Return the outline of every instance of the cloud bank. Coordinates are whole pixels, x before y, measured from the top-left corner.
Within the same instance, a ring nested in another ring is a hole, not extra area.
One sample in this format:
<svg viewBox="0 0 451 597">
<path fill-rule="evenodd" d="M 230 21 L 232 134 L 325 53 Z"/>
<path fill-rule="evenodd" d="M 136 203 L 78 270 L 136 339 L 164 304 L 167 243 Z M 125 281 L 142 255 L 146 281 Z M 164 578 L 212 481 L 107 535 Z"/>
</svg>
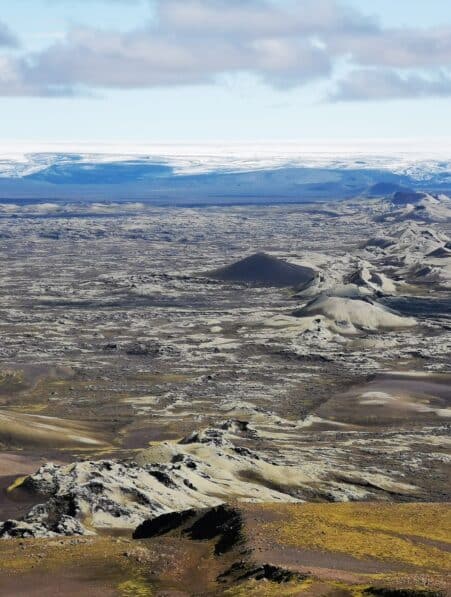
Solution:
<svg viewBox="0 0 451 597">
<path fill-rule="evenodd" d="M 375 19 L 335 0 L 286 0 L 275 3 L 269 0 L 155 0 L 156 16 L 149 23 L 128 32 L 101 30 L 89 26 L 72 28 L 63 39 L 38 52 L 0 53 L 0 96 L 64 96 L 99 92 L 105 89 L 135 89 L 215 83 L 222 75 L 249 73 L 268 85 L 278 88 L 298 87 L 319 80 L 333 82 L 338 64 L 346 64 L 347 75 L 337 81 L 329 97 L 332 101 L 373 100 L 435 96 L 451 96 L 451 27 L 429 29 L 385 28 Z M 0 25 L 0 45 L 14 47 L 18 42 L 6 27 Z"/>
</svg>

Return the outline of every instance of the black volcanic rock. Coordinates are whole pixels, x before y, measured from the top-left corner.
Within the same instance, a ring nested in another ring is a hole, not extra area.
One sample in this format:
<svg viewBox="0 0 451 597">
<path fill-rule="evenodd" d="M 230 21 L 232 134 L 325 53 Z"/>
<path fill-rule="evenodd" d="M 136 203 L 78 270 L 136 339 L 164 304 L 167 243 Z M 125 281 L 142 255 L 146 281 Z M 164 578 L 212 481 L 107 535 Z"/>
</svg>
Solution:
<svg viewBox="0 0 451 597">
<path fill-rule="evenodd" d="M 315 271 L 308 267 L 288 263 L 271 256 L 265 253 L 257 253 L 233 264 L 208 273 L 208 277 L 224 281 L 236 282 L 262 286 L 283 287 L 307 287 L 315 278 Z"/>
<path fill-rule="evenodd" d="M 184 511 L 167 513 L 152 519 L 147 520 L 137 527 L 133 535 L 133 539 L 145 539 L 165 535 L 172 532 L 177 531 L 195 541 L 216 539 L 215 551 L 216 555 L 224 554 L 243 541 L 242 531 L 243 523 L 241 512 L 232 507 L 224 504 L 213 508 L 197 510 L 191 509 Z"/>
<path fill-rule="evenodd" d="M 451 248 L 446 247 L 448 246 L 444 246 L 438 248 L 427 254 L 427 257 L 438 258 L 450 258 L 451 256 Z"/>
<path fill-rule="evenodd" d="M 181 512 L 172 512 L 164 514 L 152 519 L 146 520 L 136 528 L 133 534 L 133 539 L 145 539 L 163 535 L 180 528 L 191 519 L 197 515 L 196 510 L 192 509 L 189 509 Z"/>
<path fill-rule="evenodd" d="M 422 192 L 408 191 L 399 191 L 393 194 L 392 203 L 396 205 L 400 205 L 415 204 L 427 197 L 427 194 Z"/>
</svg>

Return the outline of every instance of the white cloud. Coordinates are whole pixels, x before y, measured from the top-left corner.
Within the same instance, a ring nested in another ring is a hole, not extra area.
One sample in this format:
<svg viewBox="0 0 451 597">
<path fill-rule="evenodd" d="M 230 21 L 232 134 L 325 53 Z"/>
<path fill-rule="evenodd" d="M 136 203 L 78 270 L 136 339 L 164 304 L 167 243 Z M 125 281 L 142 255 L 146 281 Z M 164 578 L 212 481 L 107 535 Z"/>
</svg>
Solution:
<svg viewBox="0 0 451 597">
<path fill-rule="evenodd" d="M 433 95 L 446 96 L 448 76 L 446 69 L 451 65 L 451 28 L 429 29 L 385 29 L 374 19 L 335 0 L 230 0 L 155 0 L 156 19 L 130 32 L 99 30 L 93 27 L 80 27 L 70 30 L 62 40 L 57 40 L 44 50 L 6 59 L 0 67 L 0 95 L 58 95 L 93 92 L 106 88 L 121 89 L 191 85 L 215 82 L 221 75 L 250 73 L 270 85 L 281 88 L 303 85 L 318 79 L 331 80 L 336 62 L 346 60 L 355 70 L 339 83 L 333 99 L 368 99 Z M 439 67 L 445 69 L 443 74 L 435 75 Z"/>
</svg>

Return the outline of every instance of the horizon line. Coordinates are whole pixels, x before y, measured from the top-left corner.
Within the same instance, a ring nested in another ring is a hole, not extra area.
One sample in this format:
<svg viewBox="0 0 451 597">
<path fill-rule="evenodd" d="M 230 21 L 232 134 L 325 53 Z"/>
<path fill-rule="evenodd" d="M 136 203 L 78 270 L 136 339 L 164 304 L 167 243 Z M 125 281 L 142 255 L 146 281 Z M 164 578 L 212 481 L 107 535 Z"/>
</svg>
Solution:
<svg viewBox="0 0 451 597">
<path fill-rule="evenodd" d="M 331 138 L 292 140 L 287 140 L 229 141 L 225 140 L 211 141 L 111 141 L 105 140 L 83 141 L 76 140 L 66 141 L 50 141 L 12 140 L 0 141 L 0 154 L 57 153 L 87 153 L 112 155 L 124 153 L 138 155 L 166 153 L 177 155 L 180 149 L 195 156 L 197 152 L 207 149 L 223 156 L 227 152 L 232 154 L 241 149 L 264 154 L 272 152 L 277 149 L 295 153 L 304 152 L 320 153 L 343 152 L 368 153 L 390 155 L 399 153 L 418 154 L 431 154 L 447 152 L 451 158 L 451 137 L 414 137 L 385 138 L 353 138 L 343 139 Z"/>
</svg>

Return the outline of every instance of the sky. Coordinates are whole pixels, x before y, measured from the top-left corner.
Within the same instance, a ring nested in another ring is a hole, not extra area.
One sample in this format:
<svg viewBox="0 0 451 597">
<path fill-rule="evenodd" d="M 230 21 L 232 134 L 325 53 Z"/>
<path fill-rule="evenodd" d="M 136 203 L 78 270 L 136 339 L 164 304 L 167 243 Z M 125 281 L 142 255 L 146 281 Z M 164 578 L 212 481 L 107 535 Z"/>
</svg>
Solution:
<svg viewBox="0 0 451 597">
<path fill-rule="evenodd" d="M 443 0 L 175 0 L 0 0 L 0 142 L 91 143 L 163 143 L 242 142 L 371 139 L 451 139 L 451 1 Z"/>
</svg>

